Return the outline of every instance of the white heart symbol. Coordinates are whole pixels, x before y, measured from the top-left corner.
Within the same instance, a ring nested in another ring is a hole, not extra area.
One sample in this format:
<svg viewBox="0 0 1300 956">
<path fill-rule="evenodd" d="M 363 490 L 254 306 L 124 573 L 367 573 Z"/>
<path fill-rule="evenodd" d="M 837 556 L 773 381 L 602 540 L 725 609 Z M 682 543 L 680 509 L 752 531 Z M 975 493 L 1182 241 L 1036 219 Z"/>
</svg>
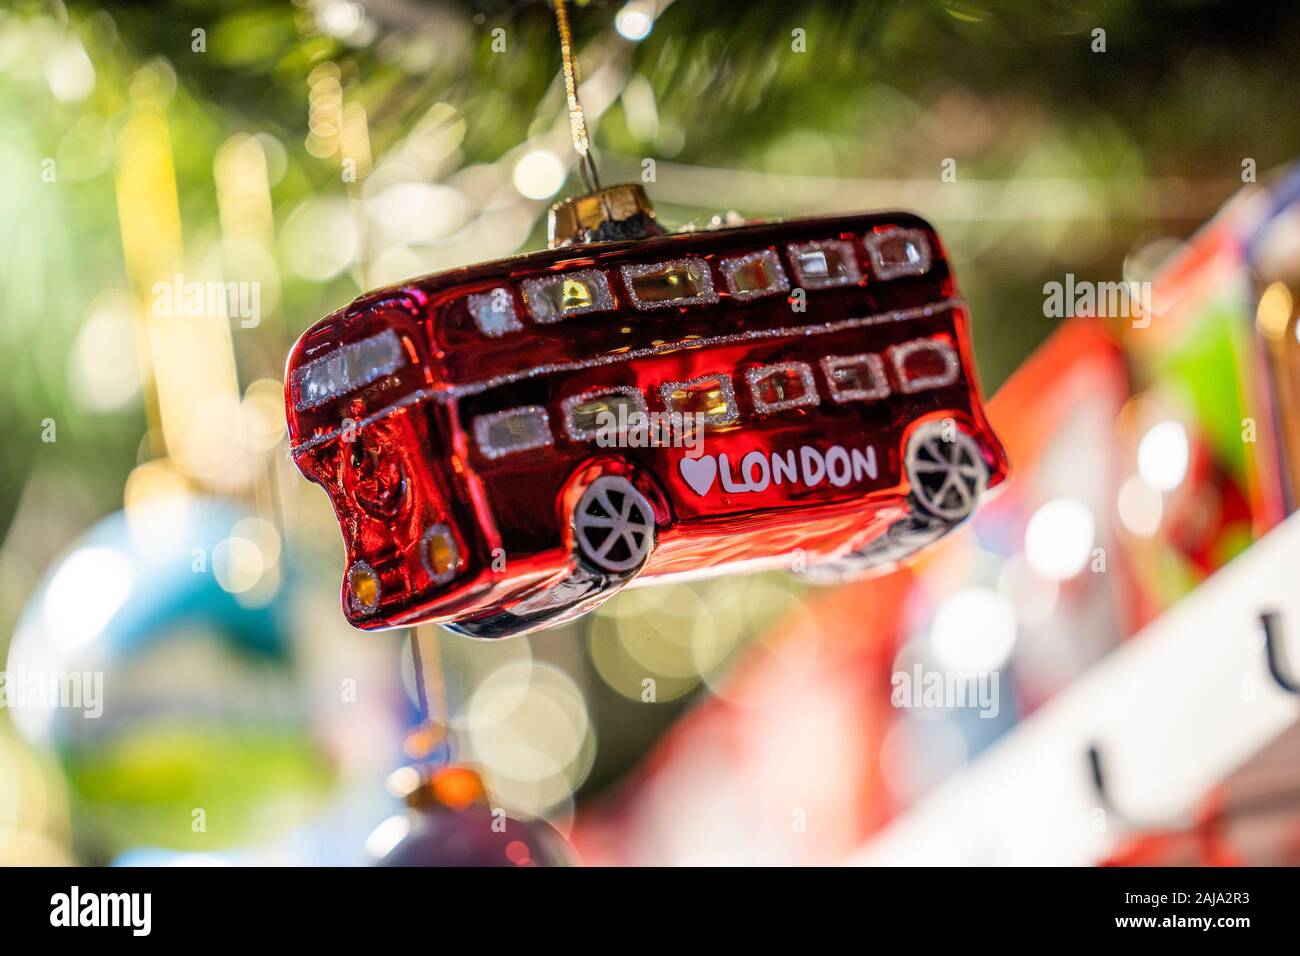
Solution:
<svg viewBox="0 0 1300 956">
<path fill-rule="evenodd" d="M 700 496 L 706 495 L 712 486 L 717 473 L 717 461 L 713 455 L 705 455 L 698 458 L 683 457 L 679 463 L 679 468 L 683 478 L 696 494 Z"/>
</svg>

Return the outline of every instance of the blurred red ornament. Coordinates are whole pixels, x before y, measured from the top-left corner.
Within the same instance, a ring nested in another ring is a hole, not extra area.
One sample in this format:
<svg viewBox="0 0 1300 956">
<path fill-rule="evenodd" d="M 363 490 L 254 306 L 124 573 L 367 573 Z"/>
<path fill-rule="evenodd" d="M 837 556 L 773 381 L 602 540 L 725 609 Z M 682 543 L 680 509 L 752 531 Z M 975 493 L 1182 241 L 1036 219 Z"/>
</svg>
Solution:
<svg viewBox="0 0 1300 956">
<path fill-rule="evenodd" d="M 1007 473 L 1006 455 L 984 416 L 972 359 L 967 312 L 935 230 L 915 215 L 892 213 L 739 225 L 665 236 L 640 188 L 623 185 L 559 204 L 552 212 L 552 249 L 427 277 L 367 295 L 308 329 L 288 358 L 286 397 L 293 458 L 304 474 L 328 490 L 344 535 L 348 562 L 343 598 L 349 621 L 367 629 L 436 621 L 476 637 L 507 636 L 558 623 L 591 610 L 631 581 L 781 566 L 835 580 L 892 565 L 960 525 Z"/>
</svg>

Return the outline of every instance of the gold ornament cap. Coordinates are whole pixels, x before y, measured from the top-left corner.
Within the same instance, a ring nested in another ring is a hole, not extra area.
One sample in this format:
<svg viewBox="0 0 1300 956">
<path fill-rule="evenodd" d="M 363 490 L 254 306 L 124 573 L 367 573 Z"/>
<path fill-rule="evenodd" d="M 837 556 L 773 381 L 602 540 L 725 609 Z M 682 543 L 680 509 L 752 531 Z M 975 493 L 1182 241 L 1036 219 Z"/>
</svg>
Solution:
<svg viewBox="0 0 1300 956">
<path fill-rule="evenodd" d="M 551 206 L 548 219 L 548 246 L 552 248 L 585 243 L 647 238 L 666 234 L 666 230 L 657 222 L 653 206 L 640 184 L 619 184 L 561 201 Z"/>
</svg>

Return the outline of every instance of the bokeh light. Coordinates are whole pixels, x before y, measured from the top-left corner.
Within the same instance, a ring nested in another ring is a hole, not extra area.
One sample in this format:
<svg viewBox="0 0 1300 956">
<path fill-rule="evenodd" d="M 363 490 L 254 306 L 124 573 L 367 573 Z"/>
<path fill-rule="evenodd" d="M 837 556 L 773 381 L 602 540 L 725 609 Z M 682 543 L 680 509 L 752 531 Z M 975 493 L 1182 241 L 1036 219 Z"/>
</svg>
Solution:
<svg viewBox="0 0 1300 956">
<path fill-rule="evenodd" d="M 538 149 L 526 153 L 516 162 L 512 176 L 515 187 L 525 197 L 538 200 L 549 198 L 557 193 L 563 184 L 566 174 L 565 166 L 554 153 L 548 150 Z"/>
<path fill-rule="evenodd" d="M 930 642 L 936 659 L 943 668 L 961 672 L 971 671 L 982 672 L 995 671 L 1005 663 L 1015 643 L 1017 630 L 1015 612 L 999 594 L 987 588 L 971 587 L 956 592 L 943 600 L 935 612 L 930 631 Z"/>
<path fill-rule="evenodd" d="M 631 0 L 618 11 L 614 19 L 615 28 L 622 37 L 633 42 L 639 42 L 650 35 L 654 22 L 654 5 L 643 0 Z"/>
<path fill-rule="evenodd" d="M 1143 435 L 1138 447 L 1138 470 L 1143 480 L 1152 487 L 1160 491 L 1168 492 L 1178 487 L 1186 476 L 1190 455 L 1189 441 L 1186 429 L 1182 423 L 1175 420 L 1167 420 L 1154 425 Z"/>
<path fill-rule="evenodd" d="M 1057 498 L 1042 504 L 1031 517 L 1025 530 L 1025 555 L 1030 566 L 1044 577 L 1055 580 L 1065 580 L 1078 574 L 1088 562 L 1095 537 L 1095 520 L 1087 505 L 1074 498 Z"/>
</svg>

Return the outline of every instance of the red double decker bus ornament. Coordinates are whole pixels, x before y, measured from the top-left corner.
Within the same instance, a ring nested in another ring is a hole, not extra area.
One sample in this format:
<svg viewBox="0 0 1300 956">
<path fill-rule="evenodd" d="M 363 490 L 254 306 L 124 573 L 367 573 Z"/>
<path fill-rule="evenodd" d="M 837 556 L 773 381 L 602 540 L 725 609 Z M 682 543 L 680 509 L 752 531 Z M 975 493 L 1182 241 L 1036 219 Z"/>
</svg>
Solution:
<svg viewBox="0 0 1300 956">
<path fill-rule="evenodd" d="M 476 638 L 504 637 L 563 623 L 595 608 L 623 587 L 744 569 L 801 565 L 811 577 L 835 580 L 891 566 L 960 525 L 1007 475 L 1006 455 L 984 416 L 972 361 L 967 314 L 939 239 L 927 222 L 905 212 L 735 225 L 667 235 L 639 185 L 600 188 L 585 129 L 564 2 L 555 0 L 571 128 L 588 192 L 550 209 L 548 250 L 430 276 L 371 293 L 310 327 L 293 347 L 286 370 L 287 418 L 293 461 L 330 495 L 347 547 L 342 602 L 349 622 L 364 630 L 435 622 Z"/>
<path fill-rule="evenodd" d="M 431 276 L 368 294 L 308 329 L 288 357 L 286 395 L 292 456 L 302 473 L 328 491 L 347 544 L 343 602 L 349 622 L 366 629 L 435 622 L 476 637 L 508 636 L 567 621 L 598 606 L 624 586 L 791 564 L 796 554 L 814 576 L 837 578 L 887 568 L 959 526 L 1007 473 L 1006 455 L 984 416 L 972 360 L 967 311 L 935 230 L 910 213 L 881 213 L 733 226 L 666 235 L 639 186 L 617 186 L 558 204 L 551 212 L 551 247 L 545 251 Z"/>
</svg>

